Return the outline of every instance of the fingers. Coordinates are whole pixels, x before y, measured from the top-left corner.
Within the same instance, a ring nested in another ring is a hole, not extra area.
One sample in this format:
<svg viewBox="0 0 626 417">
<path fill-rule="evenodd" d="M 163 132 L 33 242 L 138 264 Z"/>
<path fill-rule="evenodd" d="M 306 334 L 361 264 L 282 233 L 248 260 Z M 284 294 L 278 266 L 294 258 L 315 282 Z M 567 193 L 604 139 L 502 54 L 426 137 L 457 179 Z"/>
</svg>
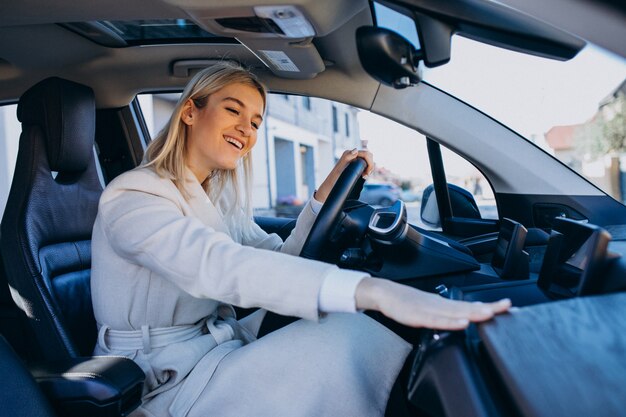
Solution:
<svg viewBox="0 0 626 417">
<path fill-rule="evenodd" d="M 350 162 L 355 158 L 358 156 L 358 152 L 357 148 L 352 148 L 354 149 L 345 150 L 342 155 L 341 159 L 345 161 L 346 162 Z"/>
<path fill-rule="evenodd" d="M 346 165 L 351 162 L 356 158 L 361 158 L 365 160 L 367 164 L 363 174 L 363 178 L 365 178 L 371 174 L 375 170 L 375 165 L 372 153 L 368 149 L 357 150 L 357 148 L 352 149 L 344 151 L 341 158 Z"/>
<path fill-rule="evenodd" d="M 512 307 L 512 303 L 510 299 L 506 298 L 496 302 L 490 303 L 488 303 L 488 306 L 493 310 L 495 314 L 499 314 L 507 311 Z"/>
<path fill-rule="evenodd" d="M 473 322 L 479 322 L 488 320 L 497 314 L 505 312 L 511 307 L 511 301 L 508 299 L 503 299 L 496 302 L 489 303 L 475 302 L 469 302 L 449 300 L 439 297 L 439 299 L 429 306 L 428 310 L 447 317 L 458 319 L 467 319 Z"/>
<path fill-rule="evenodd" d="M 367 162 L 367 166 L 364 171 L 363 177 L 365 178 L 371 174 L 374 170 L 375 168 L 375 164 L 373 159 L 373 155 L 369 150 L 365 149 L 363 150 L 359 150 L 357 156 L 363 159 Z"/>
<path fill-rule="evenodd" d="M 507 311 L 511 305 L 511 301 L 508 299 L 504 299 L 499 301 L 491 303 L 483 303 L 479 302 L 473 303 L 469 303 L 469 313 L 467 317 L 473 322 L 479 322 L 487 320 L 491 318 L 495 315 Z"/>
<path fill-rule="evenodd" d="M 491 319 L 494 315 L 505 312 L 510 308 L 511 304 L 510 300 L 506 299 L 491 303 L 453 301 L 444 299 L 440 297 L 441 301 L 428 305 L 423 304 L 411 313 L 410 317 L 399 315 L 400 321 L 409 326 L 416 327 L 423 327 L 444 330 L 460 330 L 465 328 L 472 322 L 482 322 Z"/>
<path fill-rule="evenodd" d="M 444 315 L 432 314 L 424 314 L 420 317 L 419 322 L 414 324 L 417 327 L 424 327 L 443 330 L 460 330 L 464 329 L 472 322 L 482 322 L 490 319 L 496 314 L 502 313 L 508 310 L 511 306 L 511 301 L 508 299 L 504 299 L 497 302 L 491 303 L 485 303 L 477 302 L 473 303 L 459 302 L 454 304 L 461 304 L 466 306 L 465 311 L 462 309 L 455 310 L 461 314 L 456 314 L 456 318 Z"/>
<path fill-rule="evenodd" d="M 412 327 L 426 327 L 436 329 L 453 330 L 466 328 L 470 322 L 481 322 L 491 319 L 494 315 L 507 311 L 511 305 L 510 300 L 506 299 L 491 303 L 470 302 L 450 300 L 431 293 L 427 293 L 416 289 L 396 284 L 386 284 L 390 297 L 382 299 L 382 313 L 397 321 Z"/>
<path fill-rule="evenodd" d="M 384 279 L 369 277 L 363 279 L 357 287 L 355 294 L 355 301 L 358 309 L 370 309 L 379 311 L 388 317 L 402 324 L 413 327 L 426 327 L 435 329 L 452 330 L 462 329 L 468 326 L 470 322 L 479 322 L 488 320 L 497 314 L 505 312 L 511 307 L 511 301 L 507 298 L 492 303 L 470 302 L 452 300 Z"/>
<path fill-rule="evenodd" d="M 466 319 L 460 319 L 424 314 L 416 320 L 403 323 L 412 327 L 420 327 L 443 330 L 461 330 L 469 326 L 470 321 Z"/>
</svg>

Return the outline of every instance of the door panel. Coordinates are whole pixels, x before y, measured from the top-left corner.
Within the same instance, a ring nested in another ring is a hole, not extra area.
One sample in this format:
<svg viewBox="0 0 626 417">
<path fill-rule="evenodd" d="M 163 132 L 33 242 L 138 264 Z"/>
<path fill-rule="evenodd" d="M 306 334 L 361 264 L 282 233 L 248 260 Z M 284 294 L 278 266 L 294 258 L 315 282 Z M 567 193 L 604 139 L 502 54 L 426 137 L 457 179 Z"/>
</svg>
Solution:
<svg viewBox="0 0 626 417">
<path fill-rule="evenodd" d="M 565 211 L 566 215 L 571 216 L 578 215 L 582 216 L 592 223 L 601 226 L 620 224 L 626 223 L 626 207 L 609 196 L 582 196 L 515 194 L 498 193 L 496 197 L 501 215 L 518 221 L 528 227 L 548 227 L 549 225 L 536 224 L 536 220 L 545 221 L 544 208 L 550 207 L 563 209 L 553 211 L 557 215 Z"/>
<path fill-rule="evenodd" d="M 277 217 L 267 217 L 255 216 L 254 220 L 265 232 L 270 233 L 275 233 L 279 235 L 284 242 L 290 234 L 296 223 L 296 219 Z"/>
</svg>

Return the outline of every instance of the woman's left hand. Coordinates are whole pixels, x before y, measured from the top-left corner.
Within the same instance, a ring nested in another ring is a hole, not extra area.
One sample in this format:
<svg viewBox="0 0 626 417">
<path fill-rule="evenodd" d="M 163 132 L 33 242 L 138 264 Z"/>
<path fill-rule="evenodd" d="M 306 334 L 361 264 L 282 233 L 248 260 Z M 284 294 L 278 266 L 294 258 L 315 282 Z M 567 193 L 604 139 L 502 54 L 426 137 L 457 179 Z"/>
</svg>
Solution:
<svg viewBox="0 0 626 417">
<path fill-rule="evenodd" d="M 372 153 L 367 150 L 357 150 L 356 148 L 351 150 L 346 150 L 318 189 L 314 195 L 315 200 L 324 203 L 339 177 L 345 168 L 356 158 L 361 158 L 365 160 L 367 164 L 362 177 L 365 178 L 374 170 L 375 166 Z"/>
</svg>

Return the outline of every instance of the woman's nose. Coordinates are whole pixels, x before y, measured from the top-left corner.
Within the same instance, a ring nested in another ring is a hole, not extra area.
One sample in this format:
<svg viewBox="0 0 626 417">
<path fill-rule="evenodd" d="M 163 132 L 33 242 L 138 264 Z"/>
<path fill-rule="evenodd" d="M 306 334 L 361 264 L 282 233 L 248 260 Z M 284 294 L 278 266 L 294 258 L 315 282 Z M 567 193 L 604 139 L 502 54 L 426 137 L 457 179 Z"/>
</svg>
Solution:
<svg viewBox="0 0 626 417">
<path fill-rule="evenodd" d="M 236 129 L 240 132 L 245 136 L 250 136 L 252 130 L 251 126 L 248 125 L 244 123 L 238 123 L 236 127 Z"/>
</svg>

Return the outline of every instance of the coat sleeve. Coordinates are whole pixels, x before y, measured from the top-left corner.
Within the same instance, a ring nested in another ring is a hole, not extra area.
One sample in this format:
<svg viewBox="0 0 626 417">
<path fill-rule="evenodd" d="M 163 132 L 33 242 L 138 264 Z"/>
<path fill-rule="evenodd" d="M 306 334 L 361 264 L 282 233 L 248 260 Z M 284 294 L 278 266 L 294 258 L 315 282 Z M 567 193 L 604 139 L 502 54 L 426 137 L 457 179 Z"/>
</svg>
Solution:
<svg viewBox="0 0 626 417">
<path fill-rule="evenodd" d="M 233 241 L 229 236 L 208 227 L 195 217 L 185 216 L 177 202 L 165 196 L 138 190 L 124 189 L 104 192 L 99 209 L 106 236 L 116 254 L 172 282 L 184 291 L 197 298 L 208 298 L 244 307 L 261 307 L 285 315 L 292 315 L 314 320 L 318 319 L 318 296 L 323 280 L 336 266 L 292 256 L 287 254 L 241 245 Z"/>
<path fill-rule="evenodd" d="M 297 219 L 296 224 L 289 236 L 284 243 L 280 237 L 274 233 L 270 234 L 267 233 L 251 220 L 246 218 L 244 212 L 240 213 L 242 217 L 240 221 L 252 222 L 250 236 L 243 237 L 243 244 L 254 247 L 278 251 L 296 256 L 299 255 L 306 239 L 316 218 L 316 214 L 312 207 L 310 200 L 303 208 Z"/>
</svg>

